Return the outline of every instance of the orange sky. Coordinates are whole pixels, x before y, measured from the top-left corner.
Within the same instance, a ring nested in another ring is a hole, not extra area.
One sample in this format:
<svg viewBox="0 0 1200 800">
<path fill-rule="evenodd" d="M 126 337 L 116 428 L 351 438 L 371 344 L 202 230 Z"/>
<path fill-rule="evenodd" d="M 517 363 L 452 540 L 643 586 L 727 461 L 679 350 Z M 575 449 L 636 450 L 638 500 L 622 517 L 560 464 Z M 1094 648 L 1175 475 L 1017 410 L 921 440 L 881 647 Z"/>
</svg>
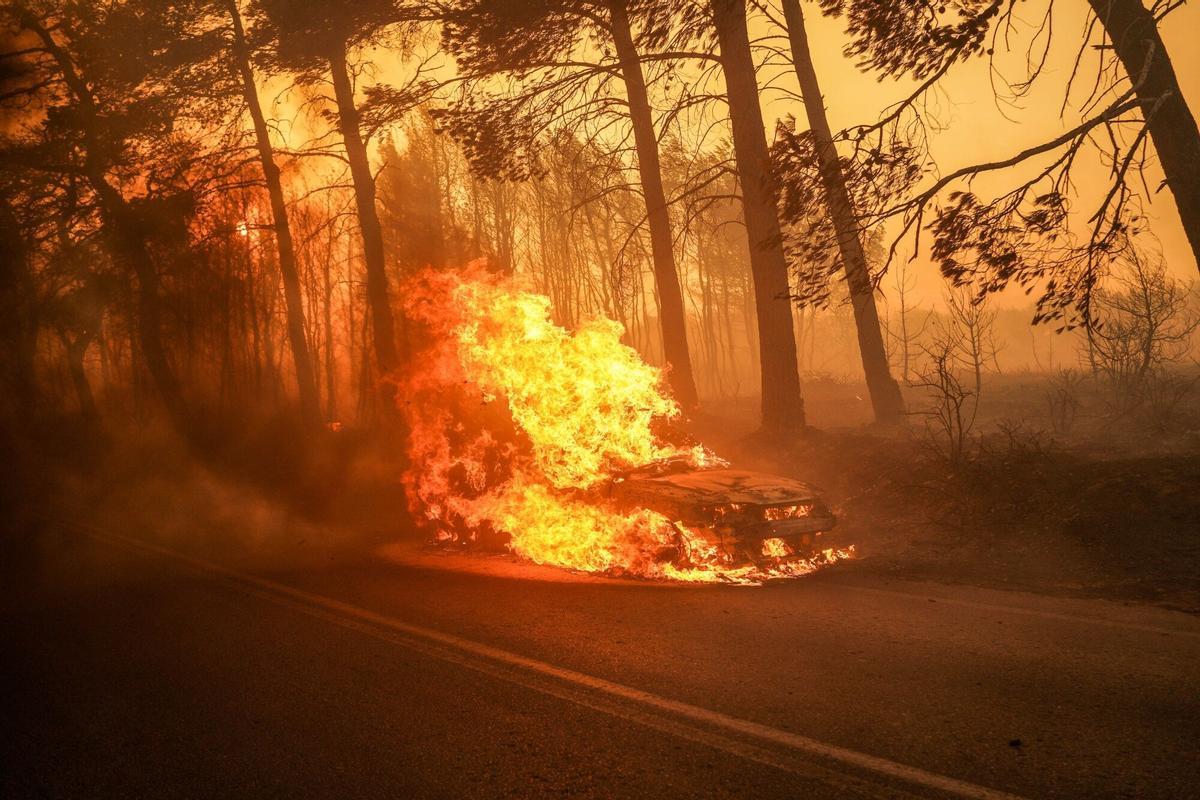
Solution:
<svg viewBox="0 0 1200 800">
<path fill-rule="evenodd" d="M 1086 0 L 1056 0 L 1054 21 L 1055 39 L 1044 74 L 1018 108 L 998 109 L 991 92 L 986 61 L 982 58 L 954 69 L 944 82 L 947 95 L 941 120 L 950 127 L 933 138 L 932 149 L 941 170 L 946 173 L 966 164 L 1009 156 L 1024 148 L 1053 137 L 1078 121 L 1069 107 L 1064 118 L 1058 117 L 1065 83 L 1081 37 L 1087 6 Z M 881 108 L 904 96 L 910 84 L 888 80 L 882 83 L 856 69 L 840 52 L 845 41 L 840 21 L 819 16 L 812 3 L 805 3 L 806 22 L 832 125 L 837 128 L 874 119 Z M 1200 31 L 1200 8 L 1186 5 L 1171 14 L 1162 32 L 1185 95 L 1194 113 L 1200 108 L 1200 49 L 1196 45 L 1196 33 Z M 1169 190 L 1162 190 L 1145 209 L 1172 272 L 1185 279 L 1197 278 L 1197 266 L 1183 231 Z M 1095 162 L 1078 171 L 1076 213 L 1085 220 L 1099 200 L 1105 185 L 1103 167 Z M 941 282 L 934 268 L 922 259 L 913 264 L 920 281 L 919 293 L 928 299 L 941 291 Z M 792 113 L 803 118 L 793 101 L 766 102 L 766 116 L 770 118 Z M 1021 3 L 1023 19 L 1033 24 L 1042 16 L 1046 0 Z M 1024 57 L 1004 60 L 1007 75 L 1019 76 Z M 998 180 L 978 181 L 975 187 L 983 192 L 1011 181 L 1001 176 Z M 1162 179 L 1156 167 L 1146 175 L 1152 190 Z M 1091 75 L 1085 72 L 1085 88 Z"/>
<path fill-rule="evenodd" d="M 1018 106 L 998 106 L 992 91 L 987 60 L 982 57 L 958 66 L 943 80 L 937 115 L 945 129 L 931 138 L 931 150 L 943 174 L 966 164 L 1002 158 L 1055 136 L 1079 121 L 1074 105 L 1059 115 L 1063 92 L 1082 33 L 1088 7 L 1086 0 L 1055 0 L 1054 41 L 1041 78 Z M 822 16 L 812 1 L 803 3 L 811 45 L 833 128 L 874 121 L 883 109 L 912 91 L 910 81 L 882 80 L 858 70 L 841 52 L 846 40 L 841 21 Z M 1186 5 L 1172 13 L 1162 31 L 1186 97 L 1194 110 L 1200 109 L 1200 50 L 1195 45 L 1195 31 L 1200 31 L 1200 8 Z M 1172 273 L 1187 280 L 1197 278 L 1197 267 L 1179 221 L 1170 190 L 1161 191 L 1144 207 Z M 1077 196 L 1073 202 L 1077 225 L 1084 226 L 1106 188 L 1106 168 L 1095 159 L 1081 159 L 1075 170 Z M 1019 4 L 1025 30 L 1012 37 L 1013 55 L 999 55 L 998 65 L 1010 79 L 1023 77 L 1024 47 L 1050 0 L 1028 0 Z M 917 258 L 909 269 L 918 279 L 917 302 L 932 302 L 941 296 L 944 282 L 925 258 Z M 790 114 L 804 120 L 803 111 L 796 100 L 768 90 L 762 97 L 769 136 L 777 119 Z M 378 79 L 403 82 L 412 66 L 375 52 Z M 977 180 L 973 187 L 982 194 L 1011 184 L 1015 175 L 1003 172 Z M 760 75 L 763 82 L 778 78 L 781 85 L 797 89 L 791 69 L 774 67 Z M 1088 89 L 1096 54 L 1089 49 L 1079 85 Z M 760 18 L 752 20 L 751 37 L 779 33 Z M 1147 183 L 1154 189 L 1162 179 L 1155 164 L 1147 172 Z M 1028 304 L 1024 296 L 1014 292 L 1001 298 L 1000 303 Z M 454 71 L 448 56 L 436 73 L 449 75 Z M 716 130 L 716 138 L 728 139 L 724 128 Z"/>
</svg>

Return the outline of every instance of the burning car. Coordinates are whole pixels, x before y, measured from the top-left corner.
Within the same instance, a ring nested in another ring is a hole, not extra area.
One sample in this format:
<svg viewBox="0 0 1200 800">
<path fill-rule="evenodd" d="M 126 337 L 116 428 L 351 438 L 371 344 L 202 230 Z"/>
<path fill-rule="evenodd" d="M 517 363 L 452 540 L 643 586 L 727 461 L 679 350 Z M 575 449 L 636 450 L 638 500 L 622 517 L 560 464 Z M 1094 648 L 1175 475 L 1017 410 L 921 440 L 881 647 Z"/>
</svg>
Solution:
<svg viewBox="0 0 1200 800">
<path fill-rule="evenodd" d="M 400 393 L 407 430 L 408 465 L 403 480 L 410 510 L 443 546 L 501 548 L 533 563 L 595 573 L 692 582 L 758 583 L 780 577 L 796 577 L 853 555 L 853 547 L 829 547 L 824 538 L 835 523 L 832 514 L 807 485 L 785 478 L 732 469 L 702 445 L 673 428 L 682 411 L 666 389 L 663 372 L 622 341 L 624 329 L 617 321 L 593 318 L 570 330 L 554 322 L 550 298 L 521 286 L 518 277 L 491 271 L 479 262 L 458 270 L 427 270 L 410 280 L 403 293 L 409 318 L 420 325 L 426 346 L 413 356 Z"/>
<path fill-rule="evenodd" d="M 608 485 L 608 493 L 615 503 L 626 510 L 642 508 L 654 511 L 708 540 L 725 562 L 732 564 L 775 562 L 808 558 L 830 547 L 827 535 L 836 524 L 836 518 L 812 488 L 801 481 L 774 475 L 731 468 L 724 462 L 699 467 L 689 458 L 675 456 L 615 474 Z"/>
</svg>

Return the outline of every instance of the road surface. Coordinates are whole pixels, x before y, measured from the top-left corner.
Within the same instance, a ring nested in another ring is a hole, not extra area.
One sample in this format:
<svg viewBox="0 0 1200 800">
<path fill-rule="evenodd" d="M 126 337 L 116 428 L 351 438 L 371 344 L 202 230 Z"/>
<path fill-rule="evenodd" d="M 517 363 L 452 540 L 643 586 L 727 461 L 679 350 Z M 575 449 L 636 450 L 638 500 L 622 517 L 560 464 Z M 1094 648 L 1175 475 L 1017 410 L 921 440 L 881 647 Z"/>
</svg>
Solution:
<svg viewBox="0 0 1200 800">
<path fill-rule="evenodd" d="M 947 797 L 1180 798 L 1200 796 L 1200 620 L 1160 609 L 852 576 L 837 570 L 761 588 L 672 587 L 497 568 L 471 572 L 378 555 L 269 569 L 154 544 L 152 535 L 53 526 L 7 564 L 0 618 L 4 727 L 0 790 L 4 797 L 598 797 Z"/>
</svg>

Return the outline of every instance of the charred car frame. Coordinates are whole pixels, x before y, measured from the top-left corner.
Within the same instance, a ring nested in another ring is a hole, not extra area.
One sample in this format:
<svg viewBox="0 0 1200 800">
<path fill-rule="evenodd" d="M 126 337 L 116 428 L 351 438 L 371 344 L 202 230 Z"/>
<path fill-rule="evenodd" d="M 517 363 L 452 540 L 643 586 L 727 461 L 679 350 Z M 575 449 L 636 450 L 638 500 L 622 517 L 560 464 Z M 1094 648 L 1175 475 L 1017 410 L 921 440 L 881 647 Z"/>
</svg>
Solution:
<svg viewBox="0 0 1200 800">
<path fill-rule="evenodd" d="M 675 522 L 702 533 L 733 563 L 757 563 L 809 557 L 831 546 L 827 535 L 835 526 L 836 518 L 812 487 L 800 481 L 770 474 L 724 467 L 696 467 L 685 458 L 672 458 L 617 473 L 608 484 L 609 497 L 626 509 L 643 508 L 658 512 Z"/>
</svg>

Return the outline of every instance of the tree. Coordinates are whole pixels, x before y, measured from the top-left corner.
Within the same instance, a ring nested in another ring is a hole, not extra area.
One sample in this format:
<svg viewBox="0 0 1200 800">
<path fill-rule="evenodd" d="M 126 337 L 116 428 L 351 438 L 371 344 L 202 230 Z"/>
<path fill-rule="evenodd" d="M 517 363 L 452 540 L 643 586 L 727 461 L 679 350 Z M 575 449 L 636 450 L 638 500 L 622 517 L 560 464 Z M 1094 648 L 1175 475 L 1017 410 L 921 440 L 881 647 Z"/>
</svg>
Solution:
<svg viewBox="0 0 1200 800">
<path fill-rule="evenodd" d="M 1132 248 L 1124 253 L 1118 265 L 1118 271 L 1097 293 L 1097 313 L 1100 322 L 1089 338 L 1090 354 L 1096 369 L 1107 379 L 1120 406 L 1126 407 L 1140 402 L 1152 374 L 1161 367 L 1179 362 L 1188 356 L 1193 335 L 1200 326 L 1200 315 L 1195 307 L 1194 287 L 1170 276 L 1161 257 Z"/>
<path fill-rule="evenodd" d="M 833 139 L 810 50 L 799 0 L 782 0 L 794 67 L 799 80 L 806 113 L 813 136 L 826 207 L 834 227 L 855 318 L 860 353 L 876 421 L 889 423 L 901 422 L 904 414 L 903 402 L 897 382 L 891 375 L 859 224 Z"/>
<path fill-rule="evenodd" d="M 104 304 L 99 276 L 84 269 L 78 269 L 81 274 L 77 283 L 53 298 L 48 314 L 50 324 L 60 338 L 67 355 L 67 364 L 72 383 L 75 389 L 81 416 L 86 423 L 93 425 L 98 422 L 100 416 L 84 363 L 86 354 L 100 334 Z M 63 253 L 59 257 L 70 258 L 70 254 Z"/>
<path fill-rule="evenodd" d="M 1014 282 L 1028 289 L 1042 288 L 1035 321 L 1061 320 L 1064 327 L 1093 322 L 1089 301 L 1104 269 L 1120 256 L 1132 232 L 1146 225 L 1136 185 L 1153 145 L 1200 267 L 1200 131 L 1182 93 L 1158 27 L 1181 3 L 1167 0 L 1087 0 L 1092 13 L 1065 86 L 1063 110 L 1082 71 L 1084 53 L 1098 52 L 1095 80 L 1080 109 L 1081 120 L 1057 136 L 996 161 L 968 165 L 946 173 L 924 189 L 878 215 L 903 217 L 902 236 L 926 223 L 926 210 L 932 209 L 933 254 L 944 274 L 957 282 L 972 282 L 980 293 L 993 293 Z M 904 127 L 922 127 L 920 101 L 956 63 L 1016 46 L 1013 0 L 967 0 L 953 5 L 931 0 L 908 3 L 878 3 L 871 0 L 820 0 L 825 13 L 844 16 L 851 41 L 845 51 L 863 66 L 892 76 L 909 75 L 920 81 L 917 89 L 876 123 L 848 130 L 842 136 L 858 144 Z M 1109 184 L 1088 218 L 1088 235 L 1077 244 L 1068 227 L 1073 189 L 1072 170 L 1083 146 L 1096 146 L 1109 169 Z M 1042 75 L 1054 34 L 1051 3 L 1028 42 L 1027 73 L 1006 84 L 1012 99 L 1024 96 Z M 1032 174 L 991 199 L 982 199 L 968 189 L 951 191 L 944 206 L 938 202 L 944 190 L 983 174 L 1007 170 L 1038 160 Z"/>
<path fill-rule="evenodd" d="M 405 128 L 406 147 L 401 151 L 393 139 L 385 139 L 382 147 L 383 165 L 378 181 L 379 206 L 385 233 L 385 242 L 403 271 L 408 272 L 426 266 L 443 267 L 446 263 L 446 225 L 442 211 L 444 199 L 438 173 L 437 133 L 433 130 L 426 114 L 416 114 Z"/>
<path fill-rule="evenodd" d="M 269 197 L 280 271 L 283 283 L 288 337 L 295 369 L 301 414 L 307 424 L 312 428 L 320 423 L 320 412 L 315 375 L 307 337 L 302 294 L 295 250 L 280 174 L 258 92 L 251 57 L 251 53 L 237 0 L 223 0 L 230 24 L 230 46 L 231 64 L 240 82 L 244 101 L 251 118 L 257 151 Z"/>
<path fill-rule="evenodd" d="M 1088 0 L 1122 66 L 1143 109 L 1144 122 L 1163 169 L 1165 182 L 1174 196 L 1181 221 L 1200 270 L 1200 130 L 1182 91 L 1175 70 L 1159 29 L 1160 21 L 1182 3 L 1153 0 L 1149 8 L 1140 0 Z"/>
<path fill-rule="evenodd" d="M 646 210 L 665 359 L 669 368 L 668 379 L 676 399 L 687 409 L 698 404 L 687 334 L 685 307 L 674 250 L 674 240 L 662 175 L 658 139 L 631 15 L 649 15 L 654 7 L 637 0 L 606 0 L 567 2 L 548 0 L 517 4 L 500 0 L 471 0 L 457 4 L 446 19 L 445 41 L 462 66 L 479 82 L 500 74 L 519 75 L 523 80 L 516 102 L 511 99 L 480 108 L 467 104 L 443 114 L 487 175 L 527 178 L 529 170 L 515 164 L 517 153 L 529 149 L 529 142 L 515 143 L 513 135 L 532 130 L 535 138 L 549 127 L 551 116 L 562 126 L 579 125 L 598 106 L 606 108 L 613 99 L 600 94 L 563 103 L 572 113 L 555 104 L 533 105 L 534 98 L 547 95 L 563 96 L 566 89 L 579 90 L 594 78 L 620 77 L 625 89 L 623 108 L 633 129 L 638 172 Z M 617 62 L 574 54 L 583 31 L 596 32 L 616 50 Z M 524 112 L 520 123 L 515 123 L 512 111 Z M 507 135 L 495 126 L 512 127 Z"/>
<path fill-rule="evenodd" d="M 335 113 L 331 114 L 338 128 L 352 180 L 365 264 L 367 297 L 370 308 L 375 358 L 381 374 L 393 373 L 399 365 L 382 231 L 376 205 L 376 189 L 367 149 L 368 136 L 380 127 L 378 115 L 359 108 L 348 55 L 354 49 L 379 43 L 407 17 L 391 0 L 344 0 L 316 3 L 305 0 L 258 0 L 264 21 L 262 33 L 274 43 L 274 65 L 296 73 L 299 81 L 312 85 L 324 78 L 332 84 Z M 389 120 L 416 104 L 425 91 L 425 85 L 415 81 L 400 91 L 378 86 L 367 101 L 372 112 L 386 111 Z"/>
<path fill-rule="evenodd" d="M 928 324 L 932 312 L 928 312 L 919 325 L 914 325 L 910 320 L 912 309 L 911 295 L 916 286 L 916 276 L 908 271 L 908 261 L 903 261 L 892 268 L 892 284 L 897 304 L 898 331 L 892 334 L 900 345 L 900 364 L 901 380 L 908 381 L 910 377 L 912 357 L 914 353 L 913 344 L 921 336 Z"/>
<path fill-rule="evenodd" d="M 4 55 L 23 59 L 26 66 L 15 87 L 3 94 L 7 103 L 44 105 L 47 111 L 12 136 L 4 158 L 11 167 L 82 176 L 90 190 L 108 247 L 116 261 L 132 271 L 137 283 L 136 319 L 140 351 L 165 409 L 177 431 L 190 437 L 195 433 L 193 421 L 163 340 L 159 266 L 154 259 L 148 234 L 187 213 L 192 194 L 178 181 L 181 141 L 172 131 L 180 112 L 180 97 L 171 78 L 178 70 L 188 38 L 184 32 L 191 18 L 191 9 L 172 4 L 130 3 L 99 7 L 69 3 L 32 4 L 13 1 L 2 7 L 7 22 L 27 44 Z M 119 60 L 106 57 L 114 40 L 136 43 Z M 139 184 L 153 189 L 139 195 L 127 196 L 127 187 Z"/>
<path fill-rule="evenodd" d="M 685 408 L 694 407 L 698 402 L 686 335 L 686 319 L 673 248 L 672 232 L 662 177 L 658 144 L 640 58 L 634 42 L 625 0 L 612 0 L 609 5 L 611 31 L 625 84 L 629 111 L 635 138 L 639 172 L 647 209 L 666 360 L 679 375 L 669 375 L 676 397 Z"/>
<path fill-rule="evenodd" d="M 0 340 L 6 344 L 0 351 L 0 379 L 3 383 L 5 398 L 15 401 L 11 411 L 19 418 L 28 418 L 35 410 L 37 392 L 34 371 L 34 363 L 40 320 L 36 289 L 30 263 L 30 255 L 20 223 L 8 193 L 8 187 L 0 185 L 0 297 Z"/>
<path fill-rule="evenodd" d="M 762 390 L 762 423 L 766 430 L 785 430 L 803 427 L 806 422 L 801 394 L 791 312 L 787 299 L 789 295 L 788 269 L 782 245 L 782 238 L 754 64 L 751 53 L 747 28 L 745 0 L 711 0 L 710 6 L 720 48 L 720 61 L 725 78 L 734 146 L 750 250 L 759 334 Z"/>
<path fill-rule="evenodd" d="M 999 346 L 995 341 L 993 331 L 996 319 L 996 312 L 988 308 L 988 298 L 973 297 L 971 293 L 963 287 L 950 286 L 946 295 L 946 303 L 948 318 L 940 333 L 939 340 L 950 343 L 957 360 L 968 368 L 973 376 L 975 397 L 980 397 L 982 392 L 982 377 L 985 366 L 989 361 L 995 366 Z"/>
</svg>

